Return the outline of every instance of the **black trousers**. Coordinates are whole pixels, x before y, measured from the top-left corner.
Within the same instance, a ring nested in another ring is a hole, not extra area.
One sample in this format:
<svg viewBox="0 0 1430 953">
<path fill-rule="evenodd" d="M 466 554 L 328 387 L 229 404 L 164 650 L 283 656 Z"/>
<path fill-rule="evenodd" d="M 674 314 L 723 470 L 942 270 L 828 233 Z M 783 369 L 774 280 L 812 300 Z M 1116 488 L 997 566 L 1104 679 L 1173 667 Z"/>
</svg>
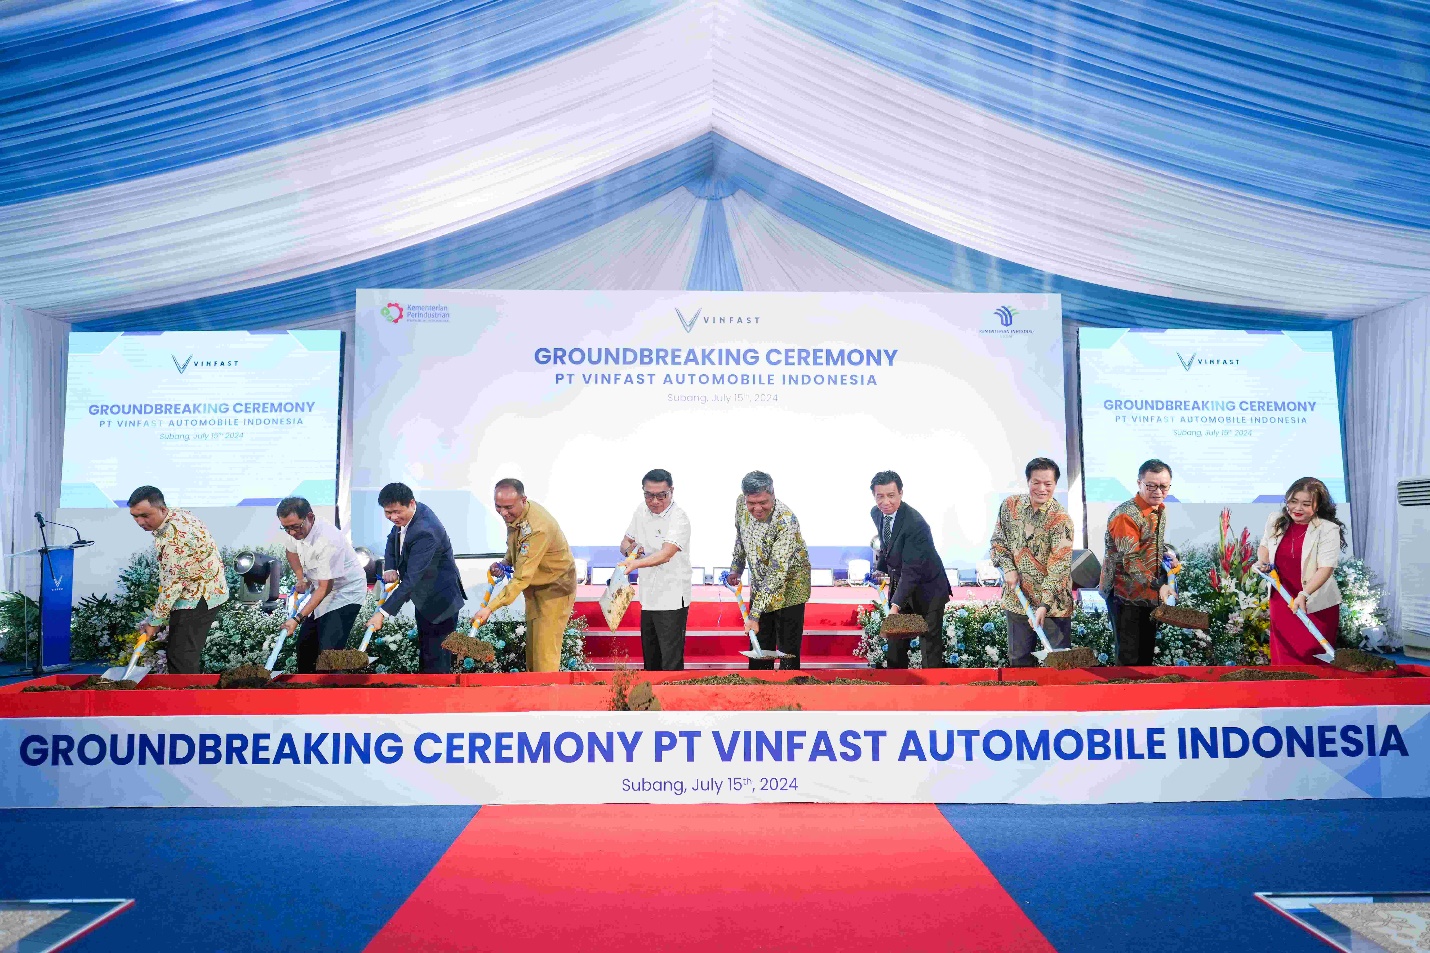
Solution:
<svg viewBox="0 0 1430 953">
<path fill-rule="evenodd" d="M 169 617 L 166 645 L 167 671 L 172 674 L 202 674 L 202 655 L 208 634 L 217 612 L 218 606 L 209 607 L 205 598 L 194 608 L 172 610 Z"/>
<path fill-rule="evenodd" d="M 922 616 L 927 623 L 928 631 L 919 637 L 922 667 L 927 669 L 947 667 L 945 653 L 946 643 L 943 629 L 944 613 L 949 599 L 946 595 L 934 600 L 928 600 L 921 592 L 913 591 L 906 598 L 906 605 L 900 605 L 901 614 L 913 613 Z M 909 665 L 909 645 L 912 640 L 907 638 L 888 639 L 886 662 L 889 669 L 907 669 Z"/>
<path fill-rule="evenodd" d="M 441 643 L 456 630 L 457 617 L 455 612 L 438 623 L 429 619 L 417 611 L 416 616 L 419 646 L 420 666 L 420 673 L 447 674 L 451 672 L 454 659 L 452 653 L 441 647 Z"/>
<path fill-rule="evenodd" d="M 302 673 L 315 673 L 317 659 L 321 651 L 345 648 L 361 607 L 355 603 L 332 610 L 317 618 L 310 616 L 301 621 L 297 634 L 297 672 Z"/>
<path fill-rule="evenodd" d="M 1143 605 L 1126 602 L 1114 596 L 1109 599 L 1109 617 L 1113 624 L 1117 653 L 1118 666 L 1146 666 L 1154 664 L 1153 659 L 1158 623 L 1150 617 L 1156 605 Z"/>
<path fill-rule="evenodd" d="M 1031 653 L 1041 649 L 1041 644 L 1027 616 L 1005 610 L 1005 617 L 1007 622 L 1009 667 L 1030 667 L 1039 664 Z M 1053 649 L 1071 648 L 1071 618 L 1047 616 L 1042 627 Z"/>
<path fill-rule="evenodd" d="M 796 670 L 800 668 L 800 657 L 806 607 L 804 603 L 766 612 L 759 618 L 757 640 L 762 649 L 775 649 L 787 653 L 789 657 L 780 659 L 780 670 Z M 758 660 L 752 658 L 749 662 L 749 669 L 772 670 L 775 666 L 775 659 Z"/>
<path fill-rule="evenodd" d="M 689 607 L 685 606 L 678 609 L 670 610 L 641 611 L 641 641 L 645 671 L 678 671 L 684 669 L 684 650 Z"/>
</svg>

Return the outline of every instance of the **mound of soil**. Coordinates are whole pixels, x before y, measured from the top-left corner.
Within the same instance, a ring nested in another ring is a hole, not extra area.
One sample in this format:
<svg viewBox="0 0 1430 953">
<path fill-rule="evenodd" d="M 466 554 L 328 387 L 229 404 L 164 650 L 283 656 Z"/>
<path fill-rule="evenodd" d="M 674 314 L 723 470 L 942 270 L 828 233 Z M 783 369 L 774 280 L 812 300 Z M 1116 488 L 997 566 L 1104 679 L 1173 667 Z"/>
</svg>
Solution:
<svg viewBox="0 0 1430 953">
<path fill-rule="evenodd" d="M 1333 667 L 1347 671 L 1358 673 L 1367 673 L 1390 670 L 1396 667 L 1393 661 L 1376 654 L 1353 648 L 1337 648 L 1334 661 L 1330 663 Z"/>
<path fill-rule="evenodd" d="M 1307 672 L 1297 671 L 1278 671 L 1255 668 L 1240 668 L 1222 675 L 1217 679 L 1222 682 L 1249 681 L 1295 680 L 1316 680 L 1317 676 Z"/>
<path fill-rule="evenodd" d="M 320 653 L 315 665 L 316 670 L 320 672 L 351 672 L 363 670 L 368 664 L 368 658 L 365 652 L 354 649 L 345 649 L 341 650 L 325 650 Z"/>
<path fill-rule="evenodd" d="M 254 664 L 248 664 L 235 667 L 220 674 L 218 684 L 219 689 L 242 688 L 267 688 L 271 683 L 271 672 L 262 666 Z"/>
<path fill-rule="evenodd" d="M 1195 680 L 1187 676 L 1174 673 L 1169 673 L 1159 676 L 1147 678 L 1118 678 L 1086 682 L 1077 684 L 1099 685 L 1120 684 L 1169 684 L 1189 682 Z"/>
<path fill-rule="evenodd" d="M 979 680 L 966 683 L 971 686 L 984 687 L 1036 687 L 1039 683 L 1034 680 Z"/>
<path fill-rule="evenodd" d="M 627 696 L 627 708 L 632 711 L 656 711 L 661 710 L 660 702 L 655 696 L 650 682 L 640 682 L 631 688 Z"/>
<path fill-rule="evenodd" d="M 1074 647 L 1067 651 L 1057 651 L 1049 653 L 1043 663 L 1047 667 L 1059 670 L 1066 670 L 1090 668 L 1099 665 L 1097 654 L 1089 647 Z"/>
<path fill-rule="evenodd" d="M 496 651 L 494 646 L 484 640 L 454 632 L 441 643 L 441 647 L 452 653 L 460 661 L 471 657 L 475 662 L 483 664 L 494 662 L 496 658 Z M 364 655 L 364 665 L 366 660 Z"/>
<path fill-rule="evenodd" d="M 922 617 L 914 614 L 898 613 L 887 616 L 882 622 L 880 630 L 882 636 L 898 638 L 913 638 L 928 632 L 927 621 Z"/>
<path fill-rule="evenodd" d="M 132 690 L 137 687 L 137 683 L 133 681 L 108 681 L 97 675 L 91 675 L 73 688 L 77 690 Z"/>
<path fill-rule="evenodd" d="M 41 685 L 25 687 L 21 689 L 21 693 L 31 693 L 48 692 L 67 691 L 71 690 L 70 686 L 54 684 L 48 685 Z"/>
</svg>

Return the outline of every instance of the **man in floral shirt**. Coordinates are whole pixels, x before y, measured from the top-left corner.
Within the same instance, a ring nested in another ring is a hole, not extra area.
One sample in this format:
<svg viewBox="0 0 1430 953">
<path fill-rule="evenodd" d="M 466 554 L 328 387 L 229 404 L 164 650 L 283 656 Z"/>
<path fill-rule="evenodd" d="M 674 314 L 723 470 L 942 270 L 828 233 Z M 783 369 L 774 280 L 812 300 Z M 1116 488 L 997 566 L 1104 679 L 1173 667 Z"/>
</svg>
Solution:
<svg viewBox="0 0 1430 953">
<path fill-rule="evenodd" d="M 187 511 L 167 508 L 162 492 L 151 486 L 140 486 L 128 498 L 129 510 L 137 525 L 153 534 L 159 562 L 159 597 L 139 629 L 151 637 L 167 625 L 169 633 L 166 645 L 168 672 L 176 674 L 200 674 L 201 657 L 209 630 L 218 607 L 228 599 L 228 587 L 218 548 L 204 524 Z"/>
<path fill-rule="evenodd" d="M 1073 605 L 1070 576 L 1073 545 L 1073 525 L 1069 515 L 1053 496 L 1061 470 L 1053 460 L 1040 457 L 1029 462 L 1024 469 L 1029 493 L 1010 496 L 1001 505 L 991 541 L 991 560 L 1004 574 L 1002 605 L 1007 619 L 1009 666 L 1020 667 L 1037 665 L 1032 653 L 1038 644 L 1033 625 L 1041 626 L 1053 649 L 1069 648 Z M 1020 587 L 1035 615 L 1031 623 L 1016 592 Z"/>
<path fill-rule="evenodd" d="M 771 476 L 761 471 L 751 471 L 742 478 L 742 493 L 737 499 L 735 526 L 737 536 L 729 568 L 730 579 L 738 578 L 748 564 L 752 579 L 750 622 L 757 630 L 758 643 L 765 649 L 776 649 L 790 656 L 781 660 L 781 669 L 799 669 L 805 609 L 810 593 L 810 561 L 797 519 L 788 506 L 775 500 Z M 773 669 L 775 661 L 750 659 L 750 669 Z"/>
<path fill-rule="evenodd" d="M 1107 602 L 1116 642 L 1118 665 L 1152 665 L 1158 624 L 1151 616 L 1152 610 L 1171 594 L 1162 564 L 1165 541 L 1165 501 L 1171 489 L 1172 471 L 1166 463 L 1154 458 L 1143 463 L 1138 474 L 1138 494 L 1112 511 L 1107 522 L 1104 558 L 1100 589 Z"/>
</svg>

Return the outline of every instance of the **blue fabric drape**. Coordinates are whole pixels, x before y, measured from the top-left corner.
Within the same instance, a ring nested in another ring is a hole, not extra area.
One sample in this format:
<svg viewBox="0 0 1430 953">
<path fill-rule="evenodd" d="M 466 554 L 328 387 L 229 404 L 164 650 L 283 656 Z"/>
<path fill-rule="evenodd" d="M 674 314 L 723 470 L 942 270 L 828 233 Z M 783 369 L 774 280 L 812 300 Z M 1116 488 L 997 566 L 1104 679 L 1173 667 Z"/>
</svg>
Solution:
<svg viewBox="0 0 1430 953">
<path fill-rule="evenodd" d="M 1419 228 L 1430 228 L 1430 6 L 1420 0 L 1366 4 L 1326 0 L 1154 0 L 1135 4 L 1006 0 L 756 0 L 756 5 L 790 26 L 955 98 L 1049 135 L 1143 167 L 1300 206 Z"/>
<path fill-rule="evenodd" d="M 516 72 L 621 31 L 674 5 L 674 0 L 364 0 L 173 3 L 147 0 L 131 3 L 66 4 L 25 17 L 0 18 L 0 205 L 119 182 L 238 154 L 368 120 Z"/>
<path fill-rule="evenodd" d="M 686 285 L 687 290 L 738 291 L 744 290 L 734 252 L 722 199 L 730 193 L 726 191 L 724 195 L 707 199 L 700 239 Z M 718 194 L 720 190 L 707 187 L 694 190 L 697 194 Z"/>
</svg>

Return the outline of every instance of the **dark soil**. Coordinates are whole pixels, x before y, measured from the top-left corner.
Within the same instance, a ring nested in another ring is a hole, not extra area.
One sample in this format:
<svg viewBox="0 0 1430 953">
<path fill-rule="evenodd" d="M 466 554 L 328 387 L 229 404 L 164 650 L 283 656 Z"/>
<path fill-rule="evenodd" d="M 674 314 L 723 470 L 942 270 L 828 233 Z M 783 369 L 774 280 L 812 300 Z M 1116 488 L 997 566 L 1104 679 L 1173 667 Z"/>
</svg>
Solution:
<svg viewBox="0 0 1430 953">
<path fill-rule="evenodd" d="M 656 711 L 661 710 L 660 702 L 655 696 L 652 688 L 649 682 L 640 682 L 631 688 L 627 696 L 627 708 L 632 711 Z"/>
<path fill-rule="evenodd" d="M 928 629 L 926 620 L 921 616 L 910 614 L 899 613 L 887 616 L 881 624 L 881 634 L 886 637 L 893 637 L 912 638 L 926 633 Z"/>
<path fill-rule="evenodd" d="M 318 672 L 349 672 L 360 671 L 368 666 L 368 658 L 365 652 L 354 649 L 323 650 L 314 664 Z"/>
<path fill-rule="evenodd" d="M 266 688 L 270 683 L 271 672 L 262 666 L 253 664 L 248 664 L 235 667 L 220 674 L 218 684 L 219 689 L 242 688 Z"/>
<path fill-rule="evenodd" d="M 971 686 L 984 687 L 1000 687 L 1004 686 L 1015 687 L 1036 687 L 1039 683 L 1034 680 L 979 680 L 966 683 Z"/>
<path fill-rule="evenodd" d="M 1077 684 L 1098 685 L 1121 684 L 1172 684 L 1196 681 L 1188 676 L 1174 673 L 1168 673 L 1159 676 L 1148 678 L 1118 678 L 1086 682 Z"/>
<path fill-rule="evenodd" d="M 1375 654 L 1352 648 L 1337 648 L 1335 659 L 1330 664 L 1334 667 L 1342 670 L 1359 673 L 1366 673 L 1390 670 L 1396 667 L 1395 663 L 1391 660 Z"/>
<path fill-rule="evenodd" d="M 494 662 L 496 658 L 496 651 L 494 646 L 484 640 L 467 635 L 452 633 L 442 642 L 441 647 L 452 653 L 459 661 L 471 657 L 475 662 L 484 664 Z"/>
<path fill-rule="evenodd" d="M 1218 680 L 1223 682 L 1232 681 L 1312 680 L 1316 680 L 1317 676 L 1307 672 L 1295 671 L 1278 671 L 1255 668 L 1240 668 L 1220 676 Z"/>
<path fill-rule="evenodd" d="M 1084 669 L 1099 665 L 1096 653 L 1091 648 L 1083 647 L 1074 647 L 1067 651 L 1049 653 L 1043 664 L 1047 667 L 1058 670 Z"/>
<path fill-rule="evenodd" d="M 1163 624 L 1178 628 L 1206 631 L 1210 624 L 1210 618 L 1207 613 L 1182 606 L 1159 605 L 1152 613 L 1152 618 Z"/>
<path fill-rule="evenodd" d="M 108 681 L 97 675 L 92 675 L 77 685 L 72 687 L 77 690 L 132 690 L 137 687 L 137 683 L 133 681 Z"/>
<path fill-rule="evenodd" d="M 48 692 L 67 691 L 71 690 L 70 686 L 54 684 L 48 685 L 41 685 L 25 687 L 21 689 L 21 693 L 31 693 Z"/>
</svg>

